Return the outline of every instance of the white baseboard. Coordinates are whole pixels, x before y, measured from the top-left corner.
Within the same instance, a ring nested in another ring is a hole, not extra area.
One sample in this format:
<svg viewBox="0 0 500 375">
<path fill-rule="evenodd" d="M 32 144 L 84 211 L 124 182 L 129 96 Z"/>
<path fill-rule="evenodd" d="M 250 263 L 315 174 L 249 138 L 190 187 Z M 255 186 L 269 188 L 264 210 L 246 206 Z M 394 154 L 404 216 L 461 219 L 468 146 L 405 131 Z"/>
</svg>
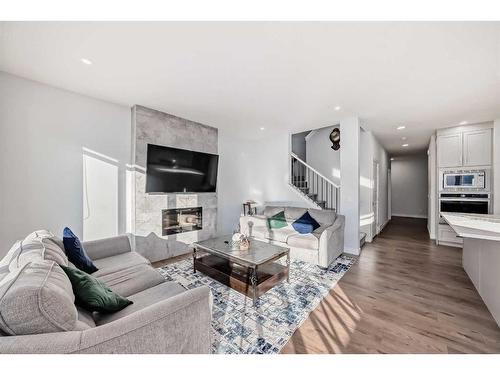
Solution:
<svg viewBox="0 0 500 375">
<path fill-rule="evenodd" d="M 426 215 L 420 215 L 406 214 L 402 214 L 392 213 L 392 217 L 400 217 L 415 218 L 419 218 L 426 219 L 429 217 Z"/>
</svg>

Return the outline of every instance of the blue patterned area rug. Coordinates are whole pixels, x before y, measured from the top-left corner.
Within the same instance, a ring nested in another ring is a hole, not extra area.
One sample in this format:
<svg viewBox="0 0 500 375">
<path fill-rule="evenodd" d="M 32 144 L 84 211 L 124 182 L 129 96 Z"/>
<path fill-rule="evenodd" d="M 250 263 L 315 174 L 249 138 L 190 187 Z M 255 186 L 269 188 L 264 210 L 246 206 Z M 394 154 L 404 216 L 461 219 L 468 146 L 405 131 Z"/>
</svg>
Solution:
<svg viewBox="0 0 500 375">
<path fill-rule="evenodd" d="M 290 283 L 284 281 L 261 296 L 254 307 L 251 299 L 199 272 L 193 273 L 193 259 L 188 259 L 173 263 L 159 269 L 163 276 L 170 281 L 176 281 L 188 289 L 204 285 L 209 286 L 214 296 L 212 328 L 213 328 L 213 340 L 212 349 L 213 353 L 231 354 L 235 353 L 258 354 L 266 354 L 279 353 L 296 330 L 355 262 L 357 258 L 346 255 L 342 255 L 333 262 L 329 269 L 325 270 L 311 264 L 296 260 L 292 261 L 290 267 Z"/>
</svg>

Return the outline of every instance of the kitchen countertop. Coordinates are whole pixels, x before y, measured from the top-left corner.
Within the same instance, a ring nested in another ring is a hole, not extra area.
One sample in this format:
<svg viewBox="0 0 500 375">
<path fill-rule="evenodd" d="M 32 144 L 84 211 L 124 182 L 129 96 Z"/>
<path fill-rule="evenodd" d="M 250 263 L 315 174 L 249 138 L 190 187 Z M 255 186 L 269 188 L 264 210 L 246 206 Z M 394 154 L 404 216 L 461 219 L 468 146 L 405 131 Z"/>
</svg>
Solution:
<svg viewBox="0 0 500 375">
<path fill-rule="evenodd" d="M 485 240 L 500 241 L 500 215 L 469 214 L 455 213 L 441 213 L 442 216 L 446 221 L 459 236 L 466 238 L 484 239 Z"/>
</svg>

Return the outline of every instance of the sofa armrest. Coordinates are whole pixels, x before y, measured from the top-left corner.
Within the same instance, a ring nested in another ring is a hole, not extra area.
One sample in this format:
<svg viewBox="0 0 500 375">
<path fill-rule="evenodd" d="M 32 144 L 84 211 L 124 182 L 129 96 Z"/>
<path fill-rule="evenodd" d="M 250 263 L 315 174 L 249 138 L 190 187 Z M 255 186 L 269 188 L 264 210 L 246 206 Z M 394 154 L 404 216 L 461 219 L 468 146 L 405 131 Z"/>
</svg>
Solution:
<svg viewBox="0 0 500 375">
<path fill-rule="evenodd" d="M 327 268 L 335 259 L 343 253 L 344 247 L 344 235 L 345 217 L 342 215 L 337 215 L 335 222 L 324 230 L 320 237 L 319 244 L 318 265 L 321 267 Z"/>
<path fill-rule="evenodd" d="M 94 260 L 100 259 L 129 252 L 131 252 L 131 247 L 129 239 L 127 235 L 122 235 L 114 237 L 83 242 L 83 246 L 86 252 L 91 259 Z"/>
<path fill-rule="evenodd" d="M 262 215 L 254 215 L 250 216 L 241 216 L 240 219 L 240 232 L 245 235 L 251 237 L 252 235 L 252 229 L 255 225 L 256 226 L 268 227 L 268 221 L 266 216 Z"/>
<path fill-rule="evenodd" d="M 130 354 L 153 353 L 209 353 L 211 348 L 211 315 L 212 299 L 210 289 L 204 286 L 177 295 L 109 323 L 83 331 L 76 331 L 34 335 L 0 337 L 0 353 L 117 353 Z"/>
</svg>

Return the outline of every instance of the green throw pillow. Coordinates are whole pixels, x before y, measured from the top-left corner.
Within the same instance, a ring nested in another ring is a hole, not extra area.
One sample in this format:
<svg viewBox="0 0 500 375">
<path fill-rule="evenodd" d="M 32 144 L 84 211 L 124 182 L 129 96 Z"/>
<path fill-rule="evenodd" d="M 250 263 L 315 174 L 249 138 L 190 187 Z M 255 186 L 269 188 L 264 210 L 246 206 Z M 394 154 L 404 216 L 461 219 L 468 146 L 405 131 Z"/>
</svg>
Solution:
<svg viewBox="0 0 500 375">
<path fill-rule="evenodd" d="M 288 224 L 285 217 L 284 211 L 281 211 L 268 219 L 269 227 L 272 229 L 279 229 L 287 226 Z"/>
<path fill-rule="evenodd" d="M 60 266 L 67 275 L 70 280 L 76 299 L 76 304 L 91 312 L 95 311 L 103 313 L 110 313 L 118 311 L 133 303 L 133 302 L 113 292 L 106 284 L 94 277 L 78 269 L 62 266 Z"/>
</svg>

